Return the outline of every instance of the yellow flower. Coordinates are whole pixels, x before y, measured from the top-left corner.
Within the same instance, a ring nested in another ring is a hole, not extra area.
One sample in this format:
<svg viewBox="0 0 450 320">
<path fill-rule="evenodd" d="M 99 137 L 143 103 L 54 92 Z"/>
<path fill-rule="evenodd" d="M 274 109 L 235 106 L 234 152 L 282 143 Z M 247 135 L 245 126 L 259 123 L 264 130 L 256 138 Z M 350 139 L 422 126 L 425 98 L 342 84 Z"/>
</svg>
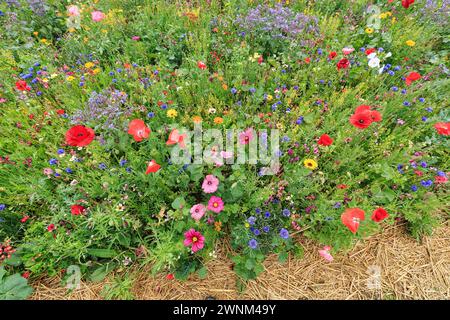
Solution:
<svg viewBox="0 0 450 320">
<path fill-rule="evenodd" d="M 365 29 L 365 32 L 368 34 L 372 34 L 374 31 L 374 29 L 369 27 Z"/>
<path fill-rule="evenodd" d="M 47 44 L 47 39 L 43 38 L 40 40 L 40 42 L 45 44 L 46 42 Z"/>
<path fill-rule="evenodd" d="M 49 79 L 48 78 L 44 78 L 41 80 L 45 83 L 48 83 Z"/>
<path fill-rule="evenodd" d="M 214 223 L 215 229 L 218 233 L 219 232 L 221 231 L 222 222 L 218 221 L 217 221 Z"/>
<path fill-rule="evenodd" d="M 174 109 L 169 109 L 166 114 L 167 114 L 167 117 L 171 118 L 175 118 L 177 115 L 178 114 L 176 110 Z"/>
<path fill-rule="evenodd" d="M 94 75 L 95 75 L 101 72 L 101 69 L 99 68 L 97 68 L 93 70 Z"/>
<path fill-rule="evenodd" d="M 38 36 L 39 32 L 36 31 L 34 32 L 33 33 L 34 36 Z"/>
<path fill-rule="evenodd" d="M 74 80 L 76 78 L 72 76 L 68 76 L 66 79 L 68 82 L 69 80 L 69 82 Z"/>
<path fill-rule="evenodd" d="M 416 42 L 415 44 L 415 41 L 411 40 L 408 40 L 404 43 L 407 43 L 405 44 L 411 47 L 415 46 Z"/>
<path fill-rule="evenodd" d="M 273 96 L 271 95 L 267 95 L 267 101 L 271 101 L 273 98 Z"/>
<path fill-rule="evenodd" d="M 92 62 L 86 62 L 84 66 L 89 69 L 93 67 L 95 64 Z"/>
<path fill-rule="evenodd" d="M 68 30 L 68 32 L 72 33 L 76 31 L 77 30 L 73 27 L 70 27 Z"/>
<path fill-rule="evenodd" d="M 387 13 L 381 13 L 379 17 L 381 19 L 385 19 L 387 17 Z"/>
<path fill-rule="evenodd" d="M 390 12 L 386 12 L 387 16 L 391 17 L 392 15 L 393 14 L 389 11 Z"/>
<path fill-rule="evenodd" d="M 102 29 L 101 32 L 106 34 L 107 32 L 108 34 L 108 30 L 104 29 Z"/>
<path fill-rule="evenodd" d="M 250 224 L 247 222 L 245 222 L 245 227 L 248 228 L 250 227 Z"/>
<path fill-rule="evenodd" d="M 304 166 L 309 169 L 313 170 L 317 168 L 318 166 L 317 162 L 315 160 L 311 159 L 308 159 L 304 160 Z"/>
</svg>

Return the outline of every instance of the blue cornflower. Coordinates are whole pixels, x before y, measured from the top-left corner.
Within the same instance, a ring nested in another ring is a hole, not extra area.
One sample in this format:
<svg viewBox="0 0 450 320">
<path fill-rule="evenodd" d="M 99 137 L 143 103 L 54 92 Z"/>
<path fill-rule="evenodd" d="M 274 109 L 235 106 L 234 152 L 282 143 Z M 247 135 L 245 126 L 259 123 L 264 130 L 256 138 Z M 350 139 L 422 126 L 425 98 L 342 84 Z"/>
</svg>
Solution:
<svg viewBox="0 0 450 320">
<path fill-rule="evenodd" d="M 270 231 L 270 227 L 268 226 L 264 226 L 263 229 L 264 232 L 267 233 Z"/>
<path fill-rule="evenodd" d="M 109 76 L 114 76 L 115 73 L 112 71 L 110 71 L 109 74 Z"/>
<path fill-rule="evenodd" d="M 54 158 L 53 158 L 49 160 L 49 164 L 52 165 L 56 165 L 58 162 L 58 160 Z"/>
<path fill-rule="evenodd" d="M 250 88 L 249 90 L 252 94 L 256 92 L 256 88 L 252 88 L 254 87 Z"/>
<path fill-rule="evenodd" d="M 119 164 L 122 168 L 127 162 L 127 160 L 126 159 L 122 159 L 123 160 L 120 160 Z"/>
<path fill-rule="evenodd" d="M 282 138 L 282 142 L 289 142 L 290 140 L 291 139 L 287 136 L 283 136 Z"/>
<path fill-rule="evenodd" d="M 394 86 L 391 88 L 392 91 L 397 92 L 398 91 L 398 87 Z"/>
<path fill-rule="evenodd" d="M 271 215 L 269 211 L 266 211 L 264 215 L 265 218 L 269 218 Z"/>
<path fill-rule="evenodd" d="M 58 149 L 57 151 L 57 155 L 58 153 L 60 155 L 65 153 L 64 149 Z"/>
<path fill-rule="evenodd" d="M 154 112 L 149 112 L 147 115 L 148 118 L 153 118 L 155 116 Z"/>
<path fill-rule="evenodd" d="M 396 66 L 395 68 L 394 66 L 394 71 L 398 71 L 401 70 L 401 66 Z"/>
<path fill-rule="evenodd" d="M 421 97 L 420 99 L 419 97 L 419 101 L 422 103 L 426 102 L 425 101 L 425 98 Z"/>
<path fill-rule="evenodd" d="M 336 202 L 333 206 L 336 210 L 337 209 L 341 207 L 341 203 L 340 202 Z"/>
<path fill-rule="evenodd" d="M 421 183 L 422 186 L 427 188 L 428 187 L 432 186 L 433 183 L 432 180 L 422 180 Z"/>
<path fill-rule="evenodd" d="M 43 95 L 42 94 L 42 92 L 41 91 L 37 91 L 36 95 L 39 96 Z"/>
<path fill-rule="evenodd" d="M 247 221 L 250 225 L 254 225 L 256 221 L 256 217 L 252 216 L 250 216 L 247 220 Z"/>
<path fill-rule="evenodd" d="M 289 233 L 288 230 L 287 230 L 283 228 L 281 229 L 279 234 L 281 238 L 286 239 L 290 238 L 289 237 Z"/>
<path fill-rule="evenodd" d="M 73 171 L 71 168 L 67 168 L 66 167 L 65 172 L 70 174 L 74 172 Z"/>
<path fill-rule="evenodd" d="M 397 167 L 397 169 L 400 174 L 404 174 L 404 171 L 401 169 L 403 169 L 403 165 L 401 164 L 400 163 Z"/>
<path fill-rule="evenodd" d="M 420 167 L 427 168 L 428 165 L 427 164 L 425 161 L 422 161 L 420 165 L 422 166 Z"/>
<path fill-rule="evenodd" d="M 259 236 L 261 233 L 259 229 L 254 229 L 253 232 L 255 236 Z"/>
<path fill-rule="evenodd" d="M 421 117 L 423 118 L 421 118 L 423 122 L 425 122 L 429 119 L 427 117 L 423 116 Z"/>
<path fill-rule="evenodd" d="M 168 106 L 166 105 L 168 104 L 162 104 L 161 107 L 162 110 L 166 110 Z"/>
<path fill-rule="evenodd" d="M 390 76 L 394 76 L 395 74 L 395 72 L 391 70 L 389 70 L 388 73 Z"/>
<path fill-rule="evenodd" d="M 132 173 L 132 170 L 129 166 L 128 168 L 127 166 L 126 171 L 130 173 L 131 171 Z"/>
<path fill-rule="evenodd" d="M 256 208 L 255 211 L 256 214 L 260 214 L 261 213 L 261 209 L 260 208 Z"/>
<path fill-rule="evenodd" d="M 323 50 L 320 48 L 318 48 L 317 52 L 320 56 L 321 55 L 323 54 Z"/>
<path fill-rule="evenodd" d="M 408 101 L 404 101 L 403 104 L 405 106 L 410 106 L 411 105 Z"/>
<path fill-rule="evenodd" d="M 256 249 L 258 245 L 258 243 L 255 239 L 251 239 L 248 243 L 248 246 L 252 249 Z"/>
<path fill-rule="evenodd" d="M 291 213 L 289 209 L 285 208 L 287 209 L 283 209 L 282 213 L 285 217 L 289 217 Z"/>
<path fill-rule="evenodd" d="M 430 113 L 433 111 L 432 107 L 427 107 L 425 110 Z"/>
<path fill-rule="evenodd" d="M 6 207 L 6 205 L 4 204 L 0 204 L 0 211 L 3 211 Z"/>
<path fill-rule="evenodd" d="M 98 167 L 100 168 L 98 169 L 105 170 L 107 168 L 106 164 L 102 163 L 100 163 Z"/>
<path fill-rule="evenodd" d="M 305 117 L 301 116 L 296 120 L 296 124 L 299 125 L 303 123 L 304 118 Z"/>
<path fill-rule="evenodd" d="M 401 93 L 405 95 L 407 92 L 407 90 L 406 89 L 402 89 Z"/>
<path fill-rule="evenodd" d="M 437 171 L 437 175 L 442 177 L 446 177 L 446 173 L 442 171 Z"/>
<path fill-rule="evenodd" d="M 232 94 L 236 94 L 237 93 L 237 89 L 233 87 L 230 91 L 231 91 Z"/>
<path fill-rule="evenodd" d="M 415 192 L 419 189 L 418 188 L 416 185 L 412 185 L 411 188 L 412 191 Z"/>
<path fill-rule="evenodd" d="M 300 87 L 296 85 L 292 88 L 295 90 L 298 90 L 299 88 Z"/>
</svg>

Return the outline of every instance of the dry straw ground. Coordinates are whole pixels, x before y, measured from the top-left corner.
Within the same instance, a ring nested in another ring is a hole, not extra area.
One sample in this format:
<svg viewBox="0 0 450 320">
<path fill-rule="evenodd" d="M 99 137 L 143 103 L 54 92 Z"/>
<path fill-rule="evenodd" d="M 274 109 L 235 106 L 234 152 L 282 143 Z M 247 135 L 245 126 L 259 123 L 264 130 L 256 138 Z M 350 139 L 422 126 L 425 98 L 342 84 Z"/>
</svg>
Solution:
<svg viewBox="0 0 450 320">
<path fill-rule="evenodd" d="M 203 280 L 193 277 L 187 281 L 167 280 L 164 275 L 153 277 L 142 271 L 136 274 L 132 291 L 135 299 L 204 299 L 208 296 L 213 296 L 219 299 L 450 299 L 450 225 L 447 223 L 436 229 L 433 235 L 425 238 L 419 243 L 406 234 L 403 226 L 388 227 L 381 233 L 358 243 L 350 252 L 337 255 L 332 263 L 326 262 L 318 255 L 319 246 L 306 238 L 301 240 L 305 254 L 304 258 L 299 260 L 292 257 L 283 265 L 279 264 L 275 256 L 269 258 L 265 263 L 265 272 L 256 280 L 249 283 L 246 291 L 242 295 L 236 291 L 235 278 L 230 260 L 226 258 L 227 248 L 220 249 L 219 257 L 207 264 L 208 277 Z M 102 299 L 101 291 L 105 284 L 111 282 L 110 278 L 98 284 L 82 283 L 81 288 L 69 294 L 58 279 L 48 279 L 39 281 L 33 284 L 36 290 L 31 299 Z M 378 266 L 381 271 L 381 288 L 369 289 L 366 283 L 370 277 L 368 270 L 372 266 Z"/>
</svg>

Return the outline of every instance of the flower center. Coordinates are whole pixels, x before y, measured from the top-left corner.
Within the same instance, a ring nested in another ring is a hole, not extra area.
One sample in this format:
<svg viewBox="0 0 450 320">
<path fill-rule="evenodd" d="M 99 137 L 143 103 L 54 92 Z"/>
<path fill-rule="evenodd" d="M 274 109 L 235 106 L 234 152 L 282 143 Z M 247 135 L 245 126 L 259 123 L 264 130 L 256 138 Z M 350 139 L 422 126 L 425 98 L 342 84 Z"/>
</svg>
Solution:
<svg viewBox="0 0 450 320">
<path fill-rule="evenodd" d="M 197 237 L 193 237 L 192 240 L 193 242 L 197 242 L 198 240 L 198 238 Z"/>
<path fill-rule="evenodd" d="M 217 208 L 218 207 L 218 203 L 216 202 L 214 202 L 213 205 L 213 207 Z"/>
<path fill-rule="evenodd" d="M 363 124 L 364 123 L 364 119 L 360 119 L 359 122 L 359 123 Z"/>
</svg>

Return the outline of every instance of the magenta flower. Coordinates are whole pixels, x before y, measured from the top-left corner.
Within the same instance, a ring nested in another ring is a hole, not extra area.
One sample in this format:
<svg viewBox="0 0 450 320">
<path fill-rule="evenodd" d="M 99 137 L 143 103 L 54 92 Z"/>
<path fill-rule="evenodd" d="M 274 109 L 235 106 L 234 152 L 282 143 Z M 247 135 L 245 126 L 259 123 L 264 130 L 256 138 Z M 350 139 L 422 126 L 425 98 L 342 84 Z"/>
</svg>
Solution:
<svg viewBox="0 0 450 320">
<path fill-rule="evenodd" d="M 219 180 L 213 175 L 207 175 L 204 180 L 202 184 L 202 188 L 205 193 L 214 193 L 217 189 L 219 184 Z"/>
<path fill-rule="evenodd" d="M 323 246 L 325 247 L 321 250 L 319 250 L 319 252 L 320 256 L 324 258 L 325 260 L 330 262 L 333 261 L 333 257 L 330 253 L 331 247 L 329 246 Z"/>
<path fill-rule="evenodd" d="M 243 133 L 242 131 L 239 135 L 239 140 L 240 144 L 248 144 L 253 138 L 253 129 L 251 128 L 247 128 Z"/>
<path fill-rule="evenodd" d="M 137 41 L 141 40 L 140 39 L 140 37 L 138 36 L 132 36 L 132 40 Z"/>
<path fill-rule="evenodd" d="M 192 246 L 192 252 L 196 252 L 200 250 L 204 247 L 204 243 L 205 239 L 203 235 L 199 232 L 194 229 L 190 229 L 184 234 L 185 238 L 183 243 L 185 247 L 193 245 Z"/>
<path fill-rule="evenodd" d="M 190 210 L 191 216 L 194 220 L 199 221 L 204 215 L 206 211 L 206 207 L 202 204 L 197 204 L 193 206 L 192 206 Z"/>
<path fill-rule="evenodd" d="M 94 11 L 91 13 L 92 19 L 93 21 L 98 22 L 99 22 L 105 18 L 106 16 L 103 12 L 99 11 Z"/>
<path fill-rule="evenodd" d="M 224 204 L 222 198 L 216 196 L 212 196 L 209 201 L 208 204 L 207 209 L 216 213 L 220 213 L 224 208 Z"/>
</svg>

